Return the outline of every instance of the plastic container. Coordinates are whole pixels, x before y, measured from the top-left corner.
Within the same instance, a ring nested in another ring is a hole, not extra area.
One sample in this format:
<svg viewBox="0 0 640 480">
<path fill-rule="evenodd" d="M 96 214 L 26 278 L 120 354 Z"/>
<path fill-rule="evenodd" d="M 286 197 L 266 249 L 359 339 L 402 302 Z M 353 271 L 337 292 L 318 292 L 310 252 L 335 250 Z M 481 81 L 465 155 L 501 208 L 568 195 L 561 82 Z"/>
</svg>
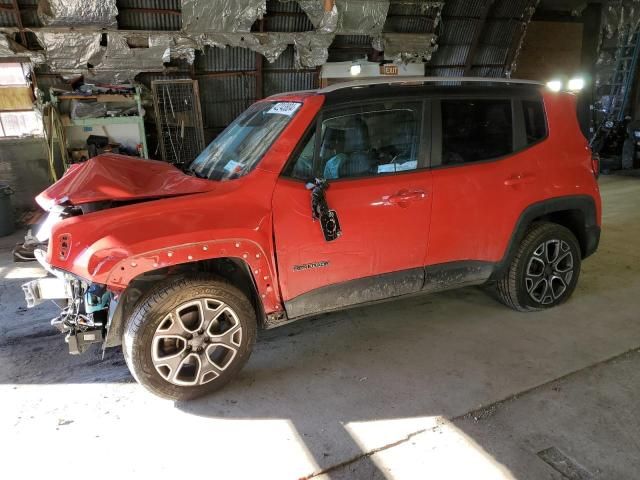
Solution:
<svg viewBox="0 0 640 480">
<path fill-rule="evenodd" d="M 5 236 L 9 235 L 15 231 L 15 219 L 10 197 L 14 192 L 9 185 L 0 183 L 0 236 Z"/>
</svg>

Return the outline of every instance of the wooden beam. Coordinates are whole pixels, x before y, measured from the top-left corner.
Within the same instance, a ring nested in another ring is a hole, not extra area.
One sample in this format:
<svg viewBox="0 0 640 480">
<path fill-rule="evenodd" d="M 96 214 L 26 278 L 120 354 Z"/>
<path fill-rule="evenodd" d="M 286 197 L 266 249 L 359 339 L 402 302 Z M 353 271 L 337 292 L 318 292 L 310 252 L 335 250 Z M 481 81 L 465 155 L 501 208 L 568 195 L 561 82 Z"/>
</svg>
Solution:
<svg viewBox="0 0 640 480">
<path fill-rule="evenodd" d="M 20 34 L 21 42 L 24 47 L 28 48 L 26 36 L 22 22 L 20 10 L 18 5 L 17 0 L 12 0 L 13 11 L 15 16 L 17 25 L 20 30 Z"/>
<path fill-rule="evenodd" d="M 494 4 L 494 0 L 486 0 L 486 2 L 477 21 L 476 27 L 472 41 L 467 56 L 465 63 L 464 76 L 468 76 L 470 74 L 472 67 L 474 58 L 479 46 L 481 38 L 485 28 L 486 22 L 489 12 Z"/>
</svg>

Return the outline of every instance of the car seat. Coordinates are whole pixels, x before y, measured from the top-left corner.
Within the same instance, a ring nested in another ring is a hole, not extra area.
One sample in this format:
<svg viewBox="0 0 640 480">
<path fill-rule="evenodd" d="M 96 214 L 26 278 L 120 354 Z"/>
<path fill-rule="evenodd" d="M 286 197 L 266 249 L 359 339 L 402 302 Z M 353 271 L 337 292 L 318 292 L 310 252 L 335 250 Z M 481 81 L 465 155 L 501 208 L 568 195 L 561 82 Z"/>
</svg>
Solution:
<svg viewBox="0 0 640 480">
<path fill-rule="evenodd" d="M 367 125 L 362 118 L 353 116 L 345 126 L 344 133 L 344 153 L 348 156 L 347 160 L 342 162 L 339 169 L 340 177 L 350 177 L 366 175 L 370 173 L 372 168 L 371 148 L 369 136 L 369 131 Z"/>
</svg>

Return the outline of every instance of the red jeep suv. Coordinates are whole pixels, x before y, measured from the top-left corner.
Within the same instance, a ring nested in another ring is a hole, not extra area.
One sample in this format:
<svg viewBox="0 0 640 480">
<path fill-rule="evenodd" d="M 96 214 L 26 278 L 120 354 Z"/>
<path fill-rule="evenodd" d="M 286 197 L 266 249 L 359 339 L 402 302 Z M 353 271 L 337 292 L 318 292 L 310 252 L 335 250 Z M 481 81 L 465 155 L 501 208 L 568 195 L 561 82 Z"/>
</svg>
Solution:
<svg viewBox="0 0 640 480">
<path fill-rule="evenodd" d="M 250 355 L 258 328 L 272 328 L 307 316 L 408 295 L 490 283 L 503 303 L 521 312 L 550 308 L 567 300 L 577 285 L 582 260 L 595 252 L 599 242 L 601 206 L 597 181 L 598 166 L 578 125 L 574 95 L 552 92 L 533 82 L 513 80 L 420 78 L 342 83 L 319 90 L 278 95 L 256 102 L 221 133 L 183 172 L 167 163 L 106 154 L 72 166 L 63 178 L 36 198 L 49 215 L 37 234 L 42 244 L 35 256 L 53 276 L 23 285 L 29 307 L 45 299 L 63 299 L 64 308 L 52 324 L 65 333 L 71 353 L 80 353 L 94 342 L 109 348 L 121 344 L 133 377 L 154 393 L 172 399 L 191 398 L 224 386 L 241 368 Z"/>
</svg>

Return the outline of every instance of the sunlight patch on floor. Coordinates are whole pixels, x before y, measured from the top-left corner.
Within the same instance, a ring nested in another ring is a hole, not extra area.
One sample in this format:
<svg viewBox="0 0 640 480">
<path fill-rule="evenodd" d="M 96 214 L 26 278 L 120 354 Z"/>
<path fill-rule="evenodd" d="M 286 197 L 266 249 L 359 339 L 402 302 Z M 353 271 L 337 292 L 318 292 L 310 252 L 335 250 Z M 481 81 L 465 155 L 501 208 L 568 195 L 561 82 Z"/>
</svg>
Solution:
<svg viewBox="0 0 640 480">
<path fill-rule="evenodd" d="M 3 464 L 6 472 L 19 474 L 29 464 L 29 478 L 48 477 L 52 465 L 60 465 L 67 447 L 76 445 L 83 453 L 74 457 L 73 471 L 91 472 L 91 478 L 115 478 L 139 473 L 145 477 L 181 478 L 192 473 L 207 471 L 221 478 L 238 478 L 238 472 L 242 472 L 242 478 L 296 478 L 320 470 L 293 423 L 287 419 L 241 418 L 222 418 L 201 412 L 197 415 L 185 412 L 178 405 L 145 392 L 135 383 L 101 383 L 97 384 L 14 385 L 10 384 L 0 385 L 0 393 L 4 408 L 0 410 L 0 443 L 3 447 L 3 458 L 12 460 Z M 105 458 L 99 453 L 100 461 L 96 463 L 96 452 L 112 451 Z M 38 452 L 37 462 L 33 462 L 34 452 Z"/>
<path fill-rule="evenodd" d="M 383 447 L 377 439 L 391 437 L 390 433 L 397 429 L 399 443 L 391 448 L 384 448 L 369 458 L 387 479 L 414 479 L 420 476 L 421 472 L 429 472 L 429 478 L 472 478 L 476 480 L 514 480 L 513 476 L 509 470 L 495 459 L 471 438 L 443 417 L 433 416 L 363 422 L 352 422 L 347 425 L 347 430 L 364 452 Z M 408 431 L 408 427 L 415 427 L 414 432 L 424 431 L 409 436 L 401 433 Z"/>
<path fill-rule="evenodd" d="M 22 279 L 26 280 L 45 277 L 47 276 L 47 272 L 40 267 L 33 263 L 34 266 L 18 266 L 0 267 L 0 278 L 7 279 Z"/>
</svg>

